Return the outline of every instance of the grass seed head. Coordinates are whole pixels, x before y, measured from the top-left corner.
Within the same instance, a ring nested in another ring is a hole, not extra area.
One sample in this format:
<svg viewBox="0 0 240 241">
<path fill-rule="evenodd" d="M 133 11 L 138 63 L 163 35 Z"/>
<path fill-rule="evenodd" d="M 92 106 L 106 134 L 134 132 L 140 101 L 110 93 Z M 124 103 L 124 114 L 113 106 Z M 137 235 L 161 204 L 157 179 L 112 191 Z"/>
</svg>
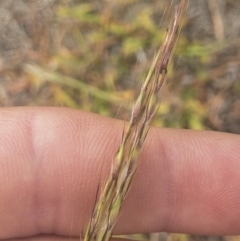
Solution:
<svg viewBox="0 0 240 241">
<path fill-rule="evenodd" d="M 125 131 L 113 164 L 113 171 L 108 178 L 98 201 L 95 205 L 84 237 L 84 241 L 108 241 L 112 234 L 113 229 L 118 219 L 121 207 L 130 187 L 133 178 L 138 166 L 139 155 L 147 135 L 153 119 L 159 107 L 159 102 L 160 92 L 166 78 L 169 61 L 179 33 L 179 28 L 187 6 L 187 0 L 181 0 L 171 25 L 167 33 L 163 44 L 158 51 L 153 61 L 152 65 L 146 78 L 142 85 L 141 90 L 134 106 L 133 107 L 130 121 Z"/>
</svg>

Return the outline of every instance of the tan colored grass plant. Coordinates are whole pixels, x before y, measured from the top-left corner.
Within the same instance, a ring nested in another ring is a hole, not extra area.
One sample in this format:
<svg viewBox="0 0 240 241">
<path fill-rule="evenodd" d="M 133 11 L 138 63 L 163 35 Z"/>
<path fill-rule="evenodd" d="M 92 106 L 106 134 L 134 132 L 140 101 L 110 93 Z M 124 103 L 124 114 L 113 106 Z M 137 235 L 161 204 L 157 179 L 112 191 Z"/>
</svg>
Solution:
<svg viewBox="0 0 240 241">
<path fill-rule="evenodd" d="M 146 78 L 142 85 L 140 93 L 133 107 L 130 121 L 126 130 L 125 131 L 113 164 L 113 169 L 100 195 L 99 199 L 96 203 L 94 208 L 84 237 L 84 241 L 108 241 L 111 237 L 113 229 L 117 221 L 121 207 L 131 184 L 134 175 L 137 169 L 140 151 L 146 138 L 154 116 L 158 109 L 160 93 L 162 87 L 166 79 L 169 61 L 179 34 L 181 22 L 187 7 L 187 0 L 181 0 L 175 14 L 174 18 L 163 43 L 156 55 L 153 61 L 152 65 Z"/>
</svg>

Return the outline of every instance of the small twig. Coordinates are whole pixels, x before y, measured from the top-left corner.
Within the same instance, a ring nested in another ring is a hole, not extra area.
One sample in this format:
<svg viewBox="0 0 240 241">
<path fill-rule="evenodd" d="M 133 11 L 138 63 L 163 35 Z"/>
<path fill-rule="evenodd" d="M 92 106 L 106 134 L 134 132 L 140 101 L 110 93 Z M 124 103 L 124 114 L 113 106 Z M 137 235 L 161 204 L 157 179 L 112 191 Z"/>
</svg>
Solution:
<svg viewBox="0 0 240 241">
<path fill-rule="evenodd" d="M 122 103 L 122 106 L 127 107 L 128 105 L 127 101 L 122 98 L 118 97 L 115 95 L 99 89 L 93 86 L 87 84 L 82 81 L 76 79 L 68 76 L 66 76 L 56 72 L 47 70 L 35 65 L 26 64 L 24 67 L 25 71 L 30 74 L 35 76 L 43 81 L 47 81 L 52 83 L 56 83 L 65 86 L 80 90 L 93 96 L 99 99 L 113 103 L 117 104 Z"/>
<path fill-rule="evenodd" d="M 218 42 L 224 40 L 224 26 L 221 15 L 219 7 L 219 3 L 215 0 L 210 0 L 206 1 L 208 2 L 209 9 L 211 13 L 212 17 L 214 32 L 215 36 Z"/>
<path fill-rule="evenodd" d="M 142 85 L 140 93 L 132 110 L 131 118 L 115 158 L 113 165 L 113 169 L 100 195 L 99 200 L 94 207 L 91 218 L 84 237 L 84 241 L 108 241 L 112 234 L 113 229 L 117 221 L 122 203 L 126 196 L 133 178 L 138 166 L 138 158 L 142 147 L 147 135 L 152 122 L 153 118 L 157 111 L 159 106 L 158 102 L 161 89 L 165 81 L 167 73 L 169 60 L 173 51 L 179 32 L 180 24 L 185 12 L 187 5 L 187 0 L 181 0 L 177 10 L 176 10 L 174 19 L 166 35 L 165 41 L 157 53 L 155 57 L 146 79 Z"/>
</svg>

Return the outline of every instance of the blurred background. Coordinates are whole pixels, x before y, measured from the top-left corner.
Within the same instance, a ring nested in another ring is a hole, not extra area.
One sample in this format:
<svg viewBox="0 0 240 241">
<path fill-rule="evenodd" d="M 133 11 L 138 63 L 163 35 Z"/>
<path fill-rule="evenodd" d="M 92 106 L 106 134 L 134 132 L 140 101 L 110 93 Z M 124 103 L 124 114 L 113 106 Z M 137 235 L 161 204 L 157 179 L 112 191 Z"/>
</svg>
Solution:
<svg viewBox="0 0 240 241">
<path fill-rule="evenodd" d="M 158 0 L 100 0 L 59 0 L 0 0 L 0 106 L 67 106 L 123 119 L 128 119 L 132 101 L 137 93 L 150 65 L 154 55 L 164 36 L 174 13 L 174 6 L 178 1 Z M 162 92 L 162 103 L 154 125 L 178 128 L 207 129 L 240 134 L 240 0 L 197 0 L 190 1 L 184 24 L 170 68 L 168 81 Z"/>
<path fill-rule="evenodd" d="M 159 0 L 48 0 L 0 0 L 0 106 L 62 106 L 80 109 L 122 119 L 128 119 L 132 103 L 151 64 L 154 55 L 159 47 L 174 14 L 174 7 L 179 1 Z M 181 33 L 169 70 L 169 77 L 162 91 L 162 103 L 153 125 L 177 128 L 206 129 L 240 134 L 240 0 L 196 0 L 190 1 Z M 184 235 L 150 234 L 151 241 L 164 240 L 201 240 L 238 239 L 238 237 L 204 237 Z"/>
</svg>

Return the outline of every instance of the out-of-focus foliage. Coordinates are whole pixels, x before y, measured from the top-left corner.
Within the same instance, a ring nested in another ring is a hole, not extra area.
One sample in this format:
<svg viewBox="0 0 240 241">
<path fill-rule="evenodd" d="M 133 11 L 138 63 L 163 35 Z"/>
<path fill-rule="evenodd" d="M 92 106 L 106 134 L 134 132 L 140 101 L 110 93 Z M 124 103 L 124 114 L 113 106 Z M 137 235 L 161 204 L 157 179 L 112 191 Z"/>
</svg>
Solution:
<svg viewBox="0 0 240 241">
<path fill-rule="evenodd" d="M 138 92 L 156 51 L 159 47 L 167 30 L 171 19 L 174 15 L 174 6 L 167 1 L 152 1 L 136 0 L 112 1 L 103 0 L 99 1 L 49 0 L 44 3 L 35 1 L 27 5 L 23 1 L 18 2 L 19 7 L 14 10 L 14 1 L 5 1 L 10 10 L 4 12 L 1 16 L 10 16 L 12 10 L 12 19 L 16 19 L 12 26 L 25 33 L 22 38 L 25 44 L 18 44 L 24 54 L 18 56 L 18 61 L 11 70 L 3 65 L 2 78 L 2 105 L 47 105 L 66 106 L 94 112 L 104 115 L 127 119 L 130 114 L 131 105 Z M 201 2 L 190 2 L 183 29 L 178 39 L 178 43 L 169 70 L 169 78 L 162 91 L 162 102 L 154 124 L 160 126 L 197 129 L 213 129 L 240 133 L 240 117 L 238 105 L 239 101 L 239 65 L 240 52 L 238 41 L 239 37 L 236 33 L 240 28 L 237 24 L 232 25 L 235 30 L 231 31 L 226 27 L 224 11 L 220 11 L 226 36 L 220 41 L 216 41 L 213 19 L 206 0 Z M 240 5 L 230 2 L 224 7 L 231 12 Z M 230 22 L 233 15 L 234 11 L 231 15 L 226 15 L 226 21 Z M 11 54 L 5 56 L 14 56 L 11 48 Z M 15 36 L 11 34 L 13 43 Z"/>
<path fill-rule="evenodd" d="M 72 4 L 66 4 L 60 5 L 56 8 L 56 15 L 63 31 L 61 38 L 58 40 L 59 46 L 48 60 L 48 64 L 54 65 L 54 72 L 56 72 L 60 84 L 67 86 L 61 91 L 53 91 L 53 100 L 56 105 L 62 105 L 72 107 L 76 107 L 106 115 L 112 116 L 116 116 L 119 106 L 121 106 L 121 115 L 126 117 L 125 113 L 129 111 L 133 99 L 140 87 L 141 83 L 147 72 L 153 58 L 155 52 L 160 45 L 167 29 L 168 23 L 173 16 L 171 9 L 168 15 L 163 13 L 164 25 L 159 27 L 159 22 L 153 20 L 153 6 L 149 5 L 140 9 L 129 20 L 125 12 L 131 2 L 120 3 L 114 2 L 115 6 L 111 6 L 111 4 L 91 2 Z M 205 128 L 203 122 L 206 112 L 203 105 L 198 101 L 196 95 L 189 95 L 190 90 L 184 89 L 181 93 L 183 103 L 180 110 L 172 112 L 173 110 L 171 98 L 164 98 L 158 117 L 156 119 L 156 124 L 165 126 L 201 129 Z M 182 33 L 179 37 L 179 45 L 173 58 L 177 60 L 180 56 L 187 61 L 194 59 L 199 64 L 203 65 L 209 61 L 209 55 L 214 49 L 210 44 L 202 46 L 200 42 L 190 43 Z M 74 77 L 76 81 L 87 83 L 81 87 L 80 85 L 72 86 L 70 82 L 64 75 Z M 177 64 L 172 66 L 169 76 L 173 78 Z M 75 89 L 74 97 L 71 99 L 72 92 L 71 87 Z M 94 91 L 89 91 L 93 86 L 96 87 Z M 98 95 L 98 91 L 102 91 L 102 95 Z M 48 80 L 54 82 L 52 78 L 48 78 Z M 42 72 L 38 78 L 42 78 Z M 63 75 L 61 80 L 60 72 Z M 176 108 L 180 108 L 178 103 Z"/>
</svg>

